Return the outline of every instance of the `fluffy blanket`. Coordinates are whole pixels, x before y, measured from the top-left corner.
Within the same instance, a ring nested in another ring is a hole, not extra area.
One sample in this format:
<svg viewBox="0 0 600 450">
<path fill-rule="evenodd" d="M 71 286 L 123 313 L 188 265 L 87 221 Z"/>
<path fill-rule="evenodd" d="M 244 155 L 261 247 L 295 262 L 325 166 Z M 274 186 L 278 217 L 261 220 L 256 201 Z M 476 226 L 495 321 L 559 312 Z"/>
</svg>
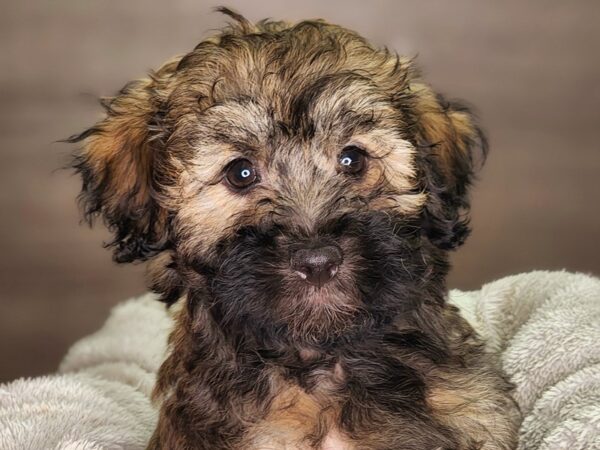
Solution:
<svg viewBox="0 0 600 450">
<path fill-rule="evenodd" d="M 502 279 L 484 286 L 481 290 L 469 292 L 451 291 L 450 299 L 486 340 L 489 351 L 500 352 L 504 368 L 517 386 L 515 396 L 525 416 L 520 431 L 519 450 L 544 449 L 600 449 L 600 280 L 589 276 L 562 272 L 533 272 Z M 120 449 L 144 449 L 158 416 L 149 399 L 156 371 L 165 354 L 167 335 L 172 322 L 162 306 L 150 294 L 124 303 L 115 308 L 101 330 L 75 344 L 62 362 L 58 374 L 34 379 L 22 379 L 0 386 L 0 449 L 71 449 L 75 450 Z"/>
</svg>

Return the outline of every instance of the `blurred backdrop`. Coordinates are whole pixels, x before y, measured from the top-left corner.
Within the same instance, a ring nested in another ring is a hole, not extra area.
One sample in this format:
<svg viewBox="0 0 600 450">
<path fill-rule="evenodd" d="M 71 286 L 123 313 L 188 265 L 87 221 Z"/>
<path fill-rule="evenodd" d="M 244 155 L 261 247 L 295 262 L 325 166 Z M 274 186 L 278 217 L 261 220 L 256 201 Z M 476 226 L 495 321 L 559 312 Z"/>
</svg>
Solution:
<svg viewBox="0 0 600 450">
<path fill-rule="evenodd" d="M 473 195 L 473 235 L 455 257 L 450 286 L 469 290 L 504 275 L 535 269 L 564 269 L 600 274 L 600 211 L 598 207 L 600 190 L 600 1 L 565 1 L 552 0 L 485 2 L 476 0 L 304 1 L 275 0 L 246 2 L 230 0 L 225 3 L 254 20 L 268 17 L 293 20 L 320 17 L 355 29 L 376 43 L 388 46 L 403 54 L 416 55 L 429 81 L 442 92 L 475 104 L 491 140 L 491 153 Z M 101 114 L 95 98 L 115 93 L 121 86 L 176 54 L 191 50 L 198 42 L 224 23 L 224 17 L 211 10 L 217 3 L 198 0 L 159 1 L 58 0 L 0 1 L 0 354 L 0 381 L 52 372 L 71 342 L 99 327 L 113 304 L 144 291 L 142 267 L 115 266 L 101 244 L 108 234 L 100 227 L 93 231 L 80 224 L 75 199 L 81 182 L 66 171 L 56 170 L 66 163 L 71 147 L 54 142 L 90 126 Z"/>
</svg>

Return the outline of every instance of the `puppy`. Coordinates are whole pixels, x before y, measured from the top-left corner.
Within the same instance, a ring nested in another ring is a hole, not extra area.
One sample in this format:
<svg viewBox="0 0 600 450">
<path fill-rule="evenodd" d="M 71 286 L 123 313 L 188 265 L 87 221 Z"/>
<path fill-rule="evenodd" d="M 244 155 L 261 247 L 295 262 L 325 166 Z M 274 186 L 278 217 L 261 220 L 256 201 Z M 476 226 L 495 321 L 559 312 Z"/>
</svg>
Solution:
<svg viewBox="0 0 600 450">
<path fill-rule="evenodd" d="M 485 142 L 469 109 L 443 98 L 424 83 L 410 60 L 376 48 L 352 31 L 321 21 L 306 21 L 293 25 L 268 20 L 253 24 L 233 11 L 221 9 L 234 23 L 190 52 L 167 63 L 149 77 L 126 85 L 117 96 L 103 101 L 107 117 L 70 141 L 82 143 L 74 165 L 84 179 L 81 198 L 86 218 L 102 217 L 115 236 L 111 244 L 117 262 L 148 261 L 151 285 L 168 305 L 178 302 L 175 327 L 170 337 L 170 352 L 159 373 L 155 396 L 161 403 L 160 418 L 149 449 L 335 449 L 339 450 L 514 449 L 519 415 L 510 394 L 510 386 L 474 331 L 447 302 L 448 252 L 460 246 L 467 236 L 468 190 L 476 163 L 485 155 Z"/>
</svg>

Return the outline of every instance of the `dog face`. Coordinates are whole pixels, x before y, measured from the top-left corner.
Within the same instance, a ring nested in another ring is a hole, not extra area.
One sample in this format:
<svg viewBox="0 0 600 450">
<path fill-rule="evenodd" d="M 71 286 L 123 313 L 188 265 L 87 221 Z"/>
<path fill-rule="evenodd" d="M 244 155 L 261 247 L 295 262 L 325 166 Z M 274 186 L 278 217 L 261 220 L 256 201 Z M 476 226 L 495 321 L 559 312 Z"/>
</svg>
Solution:
<svg viewBox="0 0 600 450">
<path fill-rule="evenodd" d="M 152 259 L 150 272 L 154 287 L 171 303 L 186 293 L 191 314 L 202 301 L 220 326 L 262 342 L 285 339 L 307 343 L 327 341 L 388 321 L 400 312 L 413 312 L 416 302 L 442 303 L 447 250 L 460 246 L 468 232 L 464 215 L 468 207 L 466 193 L 477 153 L 483 150 L 481 135 L 467 109 L 447 102 L 420 81 L 410 61 L 372 47 L 354 32 L 322 22 L 303 22 L 293 26 L 273 21 L 253 25 L 230 11 L 237 24 L 198 45 L 191 53 L 166 64 L 147 79 L 128 84 L 116 97 L 105 100 L 106 118 L 71 141 L 84 141 L 75 163 L 83 178 L 82 202 L 88 219 L 100 214 L 115 233 L 115 257 L 118 262 Z"/>
</svg>

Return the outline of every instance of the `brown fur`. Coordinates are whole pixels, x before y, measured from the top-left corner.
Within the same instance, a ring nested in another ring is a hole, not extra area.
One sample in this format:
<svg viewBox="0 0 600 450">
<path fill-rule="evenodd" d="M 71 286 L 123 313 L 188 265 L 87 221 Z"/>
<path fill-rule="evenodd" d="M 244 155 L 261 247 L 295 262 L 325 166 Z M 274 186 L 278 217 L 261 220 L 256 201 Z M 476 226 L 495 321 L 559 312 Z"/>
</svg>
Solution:
<svg viewBox="0 0 600 450">
<path fill-rule="evenodd" d="M 177 449 L 448 449 L 510 449 L 515 447 L 518 413 L 509 395 L 510 386 L 467 323 L 446 302 L 447 251 L 459 246 L 467 236 L 468 189 L 477 157 L 485 154 L 485 142 L 469 110 L 445 100 L 424 83 L 410 60 L 376 48 L 351 31 L 316 20 L 293 25 L 266 21 L 253 24 L 229 10 L 236 23 L 145 79 L 128 85 L 117 97 L 105 101 L 106 119 L 72 140 L 84 142 L 75 164 L 84 177 L 82 200 L 89 219 L 100 214 L 115 232 L 116 261 L 149 260 L 149 282 L 168 304 L 180 302 L 168 357 L 160 369 L 155 397 L 162 403 L 159 424 L 148 448 Z M 316 241 L 334 242 L 345 255 L 337 277 L 320 289 L 308 287 L 289 269 L 289 255 L 297 246 Z M 224 181 L 224 166 L 242 156 L 258 166 L 260 181 L 247 191 L 237 192 Z M 346 146 L 357 146 L 369 154 L 365 175 L 349 178 L 339 171 L 337 156 Z"/>
</svg>

